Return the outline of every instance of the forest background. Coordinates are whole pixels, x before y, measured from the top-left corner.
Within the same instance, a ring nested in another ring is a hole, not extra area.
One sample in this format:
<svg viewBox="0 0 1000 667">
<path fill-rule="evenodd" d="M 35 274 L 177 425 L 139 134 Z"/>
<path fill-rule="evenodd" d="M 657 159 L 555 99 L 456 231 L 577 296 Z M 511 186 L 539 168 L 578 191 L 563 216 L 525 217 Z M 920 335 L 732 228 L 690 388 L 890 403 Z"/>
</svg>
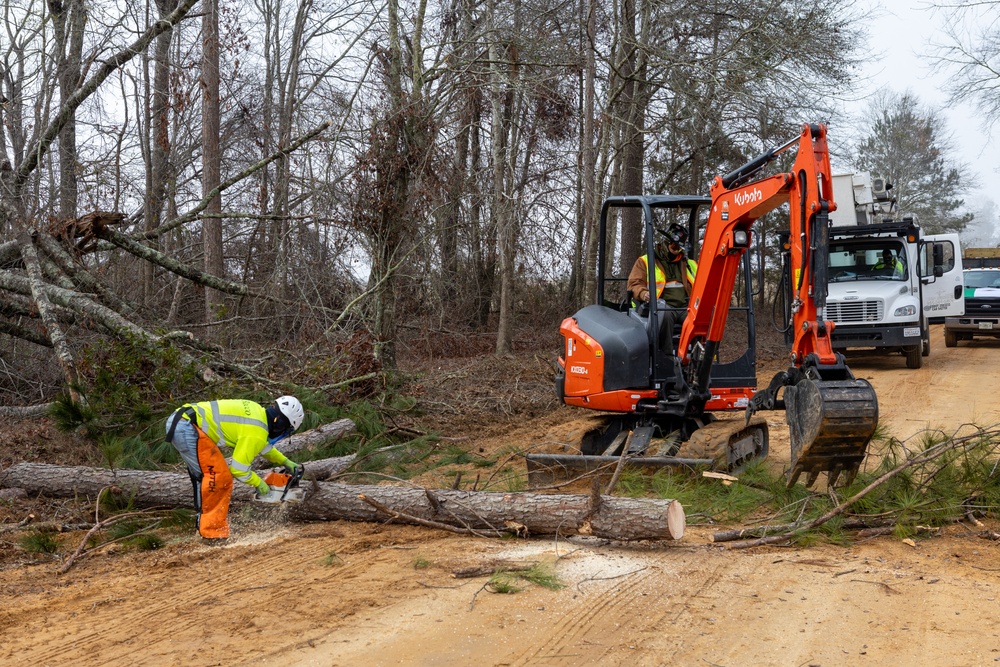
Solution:
<svg viewBox="0 0 1000 667">
<path fill-rule="evenodd" d="M 29 414 L 59 398 L 79 420 L 127 430 L 161 417 L 176 403 L 237 391 L 296 391 L 311 405 L 352 400 L 390 389 L 394 371 L 411 360 L 556 348 L 558 321 L 593 298 L 598 214 L 603 197 L 622 194 L 707 194 L 713 178 L 798 135 L 802 122 L 827 122 L 839 171 L 868 170 L 892 181 L 900 210 L 917 215 L 925 231 L 964 230 L 981 245 L 995 243 L 991 205 L 973 212 L 963 197 L 978 183 L 954 153 L 942 114 L 913 91 L 869 90 L 861 72 L 875 51 L 868 10 L 848 0 L 661 2 L 630 0 L 436 2 L 159 0 L 137 4 L 106 0 L 5 0 L 0 81 L 0 403 L 8 414 Z M 952 72 L 952 99 L 975 103 L 986 126 L 997 116 L 994 27 L 968 17 L 996 14 L 996 3 L 940 9 L 953 28 L 935 61 Z M 640 252 L 641 228 L 628 213 L 608 232 L 609 262 L 626 269 Z M 780 212 L 757 222 L 765 259 L 776 257 Z M 764 306 L 775 289 L 771 280 L 759 296 Z"/>
</svg>

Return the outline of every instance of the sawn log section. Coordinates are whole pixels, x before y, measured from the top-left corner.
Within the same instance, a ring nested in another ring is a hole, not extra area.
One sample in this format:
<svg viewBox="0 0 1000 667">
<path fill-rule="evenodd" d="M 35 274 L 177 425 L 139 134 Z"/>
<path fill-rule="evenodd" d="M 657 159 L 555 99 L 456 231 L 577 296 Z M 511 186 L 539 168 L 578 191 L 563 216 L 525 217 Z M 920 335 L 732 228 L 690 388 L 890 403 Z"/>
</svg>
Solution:
<svg viewBox="0 0 1000 667">
<path fill-rule="evenodd" d="M 674 500 L 559 494 L 478 492 L 394 486 L 351 485 L 311 481 L 302 485 L 309 490 L 305 502 L 292 507 L 290 514 L 296 520 L 343 520 L 373 522 L 388 520 L 417 523 L 409 518 L 475 530 L 514 532 L 527 535 L 586 534 L 617 540 L 652 540 L 679 539 L 684 535 L 685 515 L 680 503 Z M 187 474 L 164 472 L 63 466 L 20 462 L 0 473 L 0 487 L 22 488 L 30 494 L 43 494 L 54 497 L 95 496 L 103 487 L 116 486 L 133 495 L 136 505 L 180 507 L 191 505 L 191 483 Z M 250 501 L 254 491 L 237 483 L 233 496 L 235 501 Z M 362 494 L 390 511 L 404 516 L 389 516 L 361 498 Z"/>
</svg>

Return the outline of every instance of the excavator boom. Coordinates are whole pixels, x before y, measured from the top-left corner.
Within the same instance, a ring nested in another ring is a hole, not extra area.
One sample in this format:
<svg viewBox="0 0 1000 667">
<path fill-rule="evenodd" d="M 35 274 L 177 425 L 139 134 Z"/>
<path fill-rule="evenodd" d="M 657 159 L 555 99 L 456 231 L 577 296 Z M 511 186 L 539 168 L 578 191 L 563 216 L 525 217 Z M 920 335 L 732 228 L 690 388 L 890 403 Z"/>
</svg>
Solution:
<svg viewBox="0 0 1000 667">
<path fill-rule="evenodd" d="M 752 225 L 759 217 L 787 203 L 789 207 L 791 330 L 795 332 L 790 355 L 791 368 L 775 376 L 768 388 L 755 395 L 748 407 L 748 418 L 758 409 L 785 408 L 792 448 L 790 486 L 805 471 L 810 486 L 821 472 L 826 471 L 831 486 L 844 471 L 849 481 L 856 475 L 878 421 L 877 397 L 868 381 L 855 379 L 840 354 L 834 352 L 830 338 L 834 324 L 823 319 L 826 304 L 829 213 L 837 208 L 832 198 L 832 181 L 825 125 L 806 124 L 798 138 L 765 153 L 730 174 L 716 178 L 711 190 L 712 203 L 687 317 L 680 336 L 679 355 L 683 364 L 689 364 L 688 379 L 696 388 L 707 386 L 713 359 L 726 324 L 728 298 L 732 291 L 739 258 L 749 245 Z M 797 150 L 791 171 L 746 183 L 764 166 L 795 145 Z"/>
</svg>

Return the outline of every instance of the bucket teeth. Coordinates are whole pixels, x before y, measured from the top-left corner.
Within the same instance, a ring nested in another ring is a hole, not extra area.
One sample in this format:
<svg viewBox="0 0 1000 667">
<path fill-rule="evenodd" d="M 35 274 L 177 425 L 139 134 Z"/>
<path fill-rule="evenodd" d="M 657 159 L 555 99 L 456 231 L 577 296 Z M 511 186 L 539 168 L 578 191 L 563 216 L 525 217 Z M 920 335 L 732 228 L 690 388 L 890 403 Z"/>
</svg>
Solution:
<svg viewBox="0 0 1000 667">
<path fill-rule="evenodd" d="M 843 472 L 846 483 L 853 481 L 865 456 L 867 447 L 878 423 L 878 404 L 874 390 L 866 380 L 861 379 L 830 381 L 818 381 L 807 378 L 785 389 L 786 419 L 790 426 L 791 465 L 788 486 L 793 486 L 802 472 L 807 473 L 807 486 L 813 486 L 820 472 L 828 472 L 828 485 L 833 486 Z"/>
</svg>

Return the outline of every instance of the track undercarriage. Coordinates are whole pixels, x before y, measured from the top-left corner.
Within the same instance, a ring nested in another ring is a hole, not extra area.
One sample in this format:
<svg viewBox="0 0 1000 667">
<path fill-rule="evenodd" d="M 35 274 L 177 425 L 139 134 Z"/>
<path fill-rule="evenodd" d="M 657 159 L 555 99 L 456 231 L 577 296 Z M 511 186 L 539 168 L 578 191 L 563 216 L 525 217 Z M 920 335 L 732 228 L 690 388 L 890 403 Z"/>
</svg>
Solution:
<svg viewBox="0 0 1000 667">
<path fill-rule="evenodd" d="M 580 454 L 559 454 L 533 453 L 526 456 L 529 485 L 535 488 L 593 475 L 611 475 L 619 465 L 651 472 L 664 467 L 703 468 L 723 472 L 738 472 L 750 459 L 766 457 L 768 450 L 768 434 L 766 421 L 758 417 L 746 422 L 745 417 L 718 419 L 707 413 L 702 418 L 674 419 L 643 417 L 629 414 L 608 416 L 601 425 L 585 433 L 580 444 Z"/>
</svg>

